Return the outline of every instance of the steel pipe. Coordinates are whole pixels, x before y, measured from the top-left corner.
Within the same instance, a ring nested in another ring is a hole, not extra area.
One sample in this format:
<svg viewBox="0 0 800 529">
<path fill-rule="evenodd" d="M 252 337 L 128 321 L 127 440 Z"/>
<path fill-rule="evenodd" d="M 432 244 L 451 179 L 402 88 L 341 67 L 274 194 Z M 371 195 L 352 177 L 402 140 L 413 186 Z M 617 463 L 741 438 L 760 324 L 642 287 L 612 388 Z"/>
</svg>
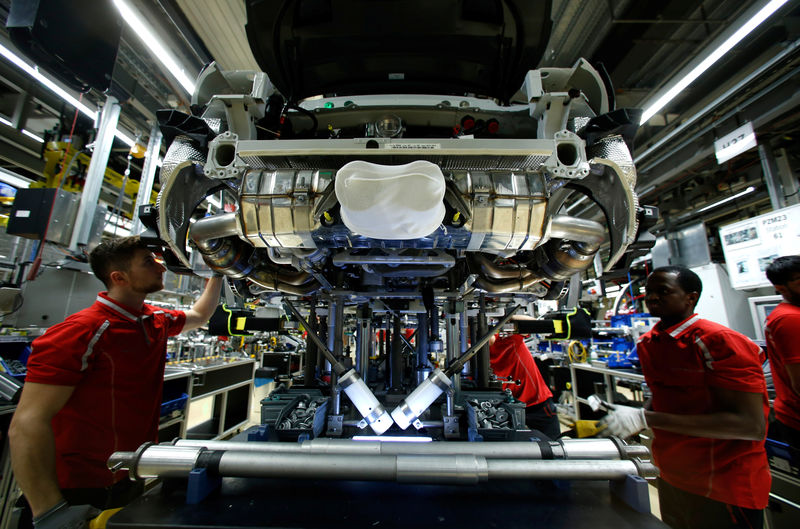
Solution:
<svg viewBox="0 0 800 529">
<path fill-rule="evenodd" d="M 577 217 L 562 215 L 556 215 L 551 218 L 549 234 L 551 239 L 561 239 L 586 243 L 599 248 L 603 242 L 605 237 L 605 228 L 598 222 Z"/>
<path fill-rule="evenodd" d="M 198 220 L 190 227 L 190 237 L 201 250 L 211 251 L 214 247 L 208 247 L 209 242 L 221 238 L 237 236 L 239 231 L 238 226 L 237 213 L 228 213 L 225 214 L 207 217 Z"/>
<path fill-rule="evenodd" d="M 537 283 L 541 282 L 543 278 L 531 274 L 520 279 L 494 280 L 484 277 L 477 278 L 473 284 L 477 288 L 493 294 L 509 293 L 514 292 L 520 292 L 526 290 Z"/>
<path fill-rule="evenodd" d="M 588 480 L 611 480 L 622 479 L 629 475 L 637 475 L 647 478 L 657 477 L 658 473 L 657 469 L 650 463 L 639 463 L 629 460 L 590 461 L 582 460 L 569 460 L 565 461 L 549 460 L 544 461 L 528 460 L 518 460 L 491 459 L 486 460 L 489 478 L 494 479 L 557 479 Z"/>
<path fill-rule="evenodd" d="M 502 267 L 494 264 L 486 255 L 477 252 L 471 255 L 474 261 L 480 268 L 484 275 L 493 279 L 514 279 L 518 280 L 528 278 L 532 273 L 524 267 L 516 265 L 512 268 Z"/>
<path fill-rule="evenodd" d="M 628 445 L 612 438 L 604 439 L 566 439 L 544 443 L 526 442 L 505 442 L 477 443 L 456 441 L 415 443 L 388 441 L 355 441 L 344 439 L 321 438 L 295 443 L 218 441 L 177 439 L 173 445 L 180 447 L 206 448 L 210 450 L 227 450 L 272 453 L 366 455 L 472 455 L 493 459 L 543 459 L 542 446 L 555 459 L 581 459 L 585 460 L 628 459 L 634 457 L 650 457 L 646 447 L 639 445 Z"/>
<path fill-rule="evenodd" d="M 273 269 L 263 266 L 252 266 L 249 262 L 254 249 L 238 237 L 239 226 L 236 212 L 198 219 L 190 228 L 190 237 L 204 257 L 205 262 L 214 270 L 235 279 L 246 278 L 261 287 L 298 295 L 307 295 L 317 290 L 320 286 L 309 273 L 295 270 L 290 271 Z"/>
<path fill-rule="evenodd" d="M 194 468 L 205 468 L 210 474 L 228 477 L 257 477 L 346 480 L 395 481 L 407 483 L 473 484 L 491 479 L 584 479 L 595 480 L 622 479 L 629 475 L 639 475 L 643 477 L 654 477 L 658 472 L 652 464 L 629 460 L 590 461 L 582 460 L 548 460 L 490 459 L 473 455 L 367 455 L 280 453 L 267 454 L 241 451 L 205 451 L 200 448 L 186 448 L 162 446 L 147 446 L 135 453 L 115 453 L 109 460 L 129 469 L 131 476 L 141 479 L 152 477 L 188 476 L 189 459 L 194 459 Z M 169 454 L 173 451 L 182 453 L 179 464 Z"/>
</svg>

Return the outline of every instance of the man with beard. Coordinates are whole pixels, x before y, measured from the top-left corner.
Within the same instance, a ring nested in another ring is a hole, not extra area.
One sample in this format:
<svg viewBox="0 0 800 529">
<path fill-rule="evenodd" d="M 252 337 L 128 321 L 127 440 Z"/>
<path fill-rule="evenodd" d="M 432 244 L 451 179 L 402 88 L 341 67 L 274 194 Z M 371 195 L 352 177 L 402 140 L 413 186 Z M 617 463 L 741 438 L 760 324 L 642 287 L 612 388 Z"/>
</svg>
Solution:
<svg viewBox="0 0 800 529">
<path fill-rule="evenodd" d="M 800 346 L 798 342 L 800 338 L 800 256 L 784 256 L 774 260 L 766 270 L 767 277 L 784 300 L 771 312 L 766 321 L 766 330 L 767 352 L 772 371 L 776 397 L 773 405 L 775 420 L 771 422 L 769 430 L 771 439 L 783 442 L 800 451 Z"/>
<path fill-rule="evenodd" d="M 210 279 L 200 297 L 188 311 L 161 309 L 145 303 L 146 295 L 162 290 L 164 268 L 138 236 L 105 241 L 91 251 L 89 258 L 93 273 L 107 286 L 107 292 L 100 292 L 93 305 L 68 317 L 33 342 L 23 392 L 10 426 L 9 435 L 14 474 L 29 503 L 36 527 L 60 527 L 86 520 L 91 507 L 106 509 L 122 506 L 142 491 L 127 479 L 126 472 L 112 472 L 106 468 L 106 460 L 114 451 L 130 451 L 149 441 L 156 441 L 168 337 L 199 327 L 209 319 L 218 303 L 222 279 L 217 277 Z"/>
<path fill-rule="evenodd" d="M 615 405 L 605 419 L 607 433 L 625 438 L 651 426 L 654 432 L 652 450 L 654 461 L 660 470 L 658 489 L 662 520 L 673 528 L 689 529 L 702 527 L 751 529 L 763 527 L 763 511 L 768 501 L 771 479 L 765 450 L 766 418 L 769 409 L 760 348 L 741 333 L 699 317 L 694 310 L 702 290 L 701 280 L 694 272 L 682 266 L 669 266 L 655 269 L 647 279 L 645 299 L 649 312 L 660 319 L 659 323 L 641 339 L 637 347 L 643 373 L 652 393 L 652 400 L 644 409 Z"/>
</svg>

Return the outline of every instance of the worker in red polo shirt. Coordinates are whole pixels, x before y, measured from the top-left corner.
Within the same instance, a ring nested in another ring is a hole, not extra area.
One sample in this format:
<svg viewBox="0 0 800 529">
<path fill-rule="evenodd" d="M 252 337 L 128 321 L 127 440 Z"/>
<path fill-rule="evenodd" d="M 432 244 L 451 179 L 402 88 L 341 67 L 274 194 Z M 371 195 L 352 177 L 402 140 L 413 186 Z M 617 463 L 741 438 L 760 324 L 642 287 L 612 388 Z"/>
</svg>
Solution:
<svg viewBox="0 0 800 529">
<path fill-rule="evenodd" d="M 627 438 L 650 425 L 654 433 L 652 451 L 655 463 L 661 471 L 658 488 L 662 520 L 673 528 L 763 528 L 763 510 L 768 502 L 771 480 L 764 444 L 769 409 L 760 348 L 742 334 L 698 316 L 693 312 L 702 290 L 701 279 L 687 267 L 669 266 L 656 269 L 647 279 L 645 301 L 651 314 L 660 318 L 660 322 L 642 338 L 637 347 L 644 376 L 652 392 L 652 398 L 646 409 L 615 405 L 605 419 L 606 433 Z"/>
<path fill-rule="evenodd" d="M 510 389 L 515 399 L 526 404 L 526 424 L 529 428 L 537 430 L 554 440 L 560 435 L 560 427 L 555 406 L 552 400 L 552 393 L 543 378 L 528 347 L 524 344 L 524 338 L 520 335 L 514 334 L 506 337 L 497 338 L 493 336 L 490 340 L 490 365 L 496 377 L 502 381 L 504 389 Z"/>
<path fill-rule="evenodd" d="M 34 526 L 38 528 L 72 527 L 88 518 L 91 505 L 101 510 L 121 506 L 141 492 L 128 480 L 125 472 L 111 472 L 106 466 L 107 459 L 114 451 L 130 451 L 149 441 L 156 441 L 168 337 L 199 327 L 209 319 L 219 300 L 221 278 L 211 278 L 198 300 L 188 311 L 162 309 L 144 303 L 146 295 L 162 290 L 164 268 L 138 236 L 104 241 L 90 253 L 92 271 L 107 287 L 107 292 L 100 292 L 92 306 L 68 317 L 33 342 L 23 392 L 9 429 L 13 472 L 32 510 Z"/>
<path fill-rule="evenodd" d="M 769 425 L 769 438 L 780 441 L 800 450 L 800 347 L 798 343 L 800 339 L 800 256 L 785 256 L 775 259 L 766 270 L 767 277 L 784 300 L 767 316 L 766 329 L 767 352 L 773 376 L 776 396 L 773 405 L 775 420 Z"/>
</svg>

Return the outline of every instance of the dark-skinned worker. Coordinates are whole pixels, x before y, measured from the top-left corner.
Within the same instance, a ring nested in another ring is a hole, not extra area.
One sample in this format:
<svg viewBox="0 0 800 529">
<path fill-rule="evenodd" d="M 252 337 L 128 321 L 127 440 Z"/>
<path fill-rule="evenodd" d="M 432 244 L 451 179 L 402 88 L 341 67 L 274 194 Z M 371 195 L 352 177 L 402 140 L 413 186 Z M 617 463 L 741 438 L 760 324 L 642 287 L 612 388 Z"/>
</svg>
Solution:
<svg viewBox="0 0 800 529">
<path fill-rule="evenodd" d="M 800 256 L 785 256 L 775 259 L 766 270 L 767 277 L 784 300 L 767 316 L 765 333 L 767 345 L 767 353 L 772 371 L 776 397 L 773 404 L 776 419 L 770 423 L 769 438 L 781 441 L 800 451 Z"/>
<path fill-rule="evenodd" d="M 628 437 L 650 425 L 654 433 L 652 452 L 655 463 L 661 471 L 658 489 L 662 520 L 673 528 L 763 528 L 763 510 L 768 502 L 771 479 L 764 446 L 768 408 L 761 349 L 745 336 L 722 325 L 700 318 L 694 310 L 702 290 L 701 279 L 686 267 L 670 266 L 655 269 L 647 279 L 645 299 L 649 312 L 660 319 L 659 323 L 641 339 L 637 347 L 645 379 L 652 392 L 652 399 L 645 409 L 616 405 L 604 420 L 607 434 Z"/>
<path fill-rule="evenodd" d="M 146 295 L 162 290 L 164 267 L 137 236 L 103 241 L 89 254 L 93 273 L 107 286 L 107 292 L 100 292 L 93 305 L 68 317 L 33 342 L 24 388 L 9 431 L 13 472 L 32 510 L 34 526 L 38 529 L 82 526 L 95 508 L 102 510 L 122 506 L 142 492 L 141 488 L 129 480 L 125 472 L 111 472 L 105 465 L 113 451 L 130 451 L 149 441 L 156 441 L 168 337 L 199 327 L 209 319 L 219 300 L 221 278 L 211 278 L 193 306 L 187 311 L 163 309 L 145 304 Z"/>
</svg>

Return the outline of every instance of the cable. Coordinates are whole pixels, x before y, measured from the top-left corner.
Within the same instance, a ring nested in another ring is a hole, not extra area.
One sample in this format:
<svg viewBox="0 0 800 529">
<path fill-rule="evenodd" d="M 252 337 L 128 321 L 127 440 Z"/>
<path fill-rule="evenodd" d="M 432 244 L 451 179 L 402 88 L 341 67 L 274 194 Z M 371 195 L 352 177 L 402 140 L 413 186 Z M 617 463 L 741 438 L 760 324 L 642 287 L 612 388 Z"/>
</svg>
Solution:
<svg viewBox="0 0 800 529">
<path fill-rule="evenodd" d="M 587 350 L 584 344 L 577 340 L 572 340 L 567 347 L 568 357 L 571 363 L 585 363 L 587 360 Z M 576 353 L 572 350 L 576 345 L 580 347 L 580 352 Z"/>
<path fill-rule="evenodd" d="M 316 116 L 310 111 L 296 104 L 292 103 L 291 104 L 287 104 L 287 108 L 296 110 L 299 112 L 304 114 L 312 119 L 313 123 L 312 127 L 304 131 L 303 130 L 303 135 L 308 134 L 312 137 L 314 137 L 318 130 L 318 120 Z"/>
<path fill-rule="evenodd" d="M 20 309 L 21 309 L 24 304 L 24 298 L 22 294 L 20 294 L 22 293 L 18 294 L 18 304 L 15 304 L 14 308 L 8 312 L 7 312 L 0 314 L 0 317 L 5 317 L 10 315 L 16 312 Z"/>
</svg>

